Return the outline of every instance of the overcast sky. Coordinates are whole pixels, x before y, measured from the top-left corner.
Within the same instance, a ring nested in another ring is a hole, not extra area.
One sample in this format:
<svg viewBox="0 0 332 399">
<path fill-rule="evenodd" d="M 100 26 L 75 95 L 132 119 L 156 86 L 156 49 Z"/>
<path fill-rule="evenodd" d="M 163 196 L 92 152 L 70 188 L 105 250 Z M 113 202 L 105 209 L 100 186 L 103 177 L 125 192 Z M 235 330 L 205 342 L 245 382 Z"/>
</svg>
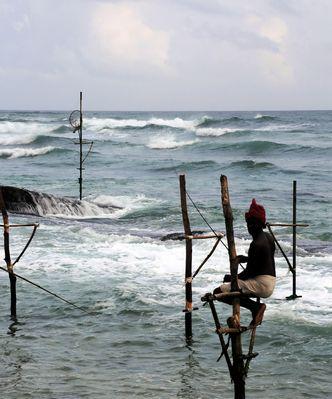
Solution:
<svg viewBox="0 0 332 399">
<path fill-rule="evenodd" d="M 97 110 L 256 110 L 289 109 L 332 109 L 332 0 L 94 0 L 0 0 L 0 109 L 69 109 L 77 107 L 79 91 L 83 91 L 85 108 Z"/>
</svg>

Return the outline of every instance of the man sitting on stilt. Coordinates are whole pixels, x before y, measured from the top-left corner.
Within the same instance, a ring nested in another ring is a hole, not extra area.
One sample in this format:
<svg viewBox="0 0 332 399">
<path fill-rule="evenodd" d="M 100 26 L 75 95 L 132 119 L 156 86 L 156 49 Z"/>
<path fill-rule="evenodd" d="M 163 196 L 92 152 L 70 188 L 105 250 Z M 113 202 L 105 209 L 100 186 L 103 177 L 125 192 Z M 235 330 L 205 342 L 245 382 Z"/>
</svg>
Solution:
<svg viewBox="0 0 332 399">
<path fill-rule="evenodd" d="M 266 298 L 272 295 L 275 285 L 276 278 L 274 257 L 275 247 L 273 238 L 270 234 L 263 231 L 266 226 L 266 217 L 264 207 L 256 203 L 253 198 L 249 211 L 245 213 L 245 217 L 249 234 L 252 236 L 253 240 L 250 245 L 248 256 L 239 255 L 236 260 L 240 263 L 247 263 L 247 267 L 242 272 L 238 274 L 238 287 L 243 294 L 255 296 L 261 298 Z M 240 305 L 250 310 L 253 318 L 250 325 L 254 327 L 262 323 L 263 318 L 266 307 L 264 303 L 259 303 L 246 297 L 240 297 Z M 230 292 L 231 288 L 230 286 L 231 276 L 226 274 L 222 285 L 214 290 L 214 294 Z M 219 300 L 232 305 L 232 298 L 223 298 Z"/>
</svg>

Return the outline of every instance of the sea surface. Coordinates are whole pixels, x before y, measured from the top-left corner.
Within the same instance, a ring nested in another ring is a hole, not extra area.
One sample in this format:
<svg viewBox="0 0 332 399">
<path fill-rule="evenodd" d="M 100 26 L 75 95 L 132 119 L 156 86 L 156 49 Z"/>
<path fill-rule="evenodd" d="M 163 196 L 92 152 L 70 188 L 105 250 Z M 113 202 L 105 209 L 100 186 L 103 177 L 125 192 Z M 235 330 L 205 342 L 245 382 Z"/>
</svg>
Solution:
<svg viewBox="0 0 332 399">
<path fill-rule="evenodd" d="M 41 223 L 33 242 L 15 268 L 17 273 L 86 309 L 91 314 L 85 314 L 21 280 L 17 284 L 18 304 L 18 323 L 11 326 L 8 276 L 0 269 L 0 396 L 7 399 L 154 398 L 227 399 L 233 397 L 233 389 L 224 358 L 217 362 L 221 349 L 209 308 L 202 306 L 201 295 L 214 289 L 229 270 L 228 254 L 221 244 L 193 282 L 193 301 L 198 310 L 193 312 L 193 344 L 187 345 L 184 335 L 184 288 L 185 242 L 177 240 L 161 240 L 166 234 L 183 232 L 179 193 L 179 174 L 186 174 L 187 192 L 213 230 L 225 231 L 220 198 L 220 174 L 227 175 L 234 220 L 237 254 L 245 254 L 251 242 L 243 218 L 253 198 L 265 206 L 269 223 L 288 223 L 292 221 L 292 199 L 293 181 L 297 181 L 297 220 L 310 226 L 297 228 L 297 294 L 303 297 L 293 301 L 284 300 L 292 291 L 292 276 L 281 253 L 276 252 L 277 284 L 274 295 L 266 300 L 267 308 L 263 324 L 257 330 L 255 349 L 260 355 L 252 360 L 246 384 L 247 398 L 332 398 L 332 233 L 331 229 L 332 153 L 332 111 L 292 112 L 85 112 L 83 116 L 83 139 L 95 142 L 84 164 L 83 198 L 84 216 L 78 216 L 65 209 L 44 206 L 40 216 L 9 214 L 11 223 Z M 0 111 L 0 183 L 57 196 L 77 198 L 79 194 L 78 179 L 79 146 L 68 120 L 69 112 L 24 112 Z M 10 229 L 12 259 L 20 253 L 30 235 L 31 227 Z M 195 240 L 193 247 L 193 270 L 203 260 L 214 244 L 213 240 Z M 292 261 L 292 228 L 275 227 L 273 232 Z M 188 198 L 191 229 L 211 233 L 210 228 Z M 216 304 L 223 324 L 232 311 L 227 305 Z M 243 310 L 243 325 L 250 322 L 250 314 Z M 244 352 L 248 344 L 248 336 L 243 334 Z"/>
</svg>

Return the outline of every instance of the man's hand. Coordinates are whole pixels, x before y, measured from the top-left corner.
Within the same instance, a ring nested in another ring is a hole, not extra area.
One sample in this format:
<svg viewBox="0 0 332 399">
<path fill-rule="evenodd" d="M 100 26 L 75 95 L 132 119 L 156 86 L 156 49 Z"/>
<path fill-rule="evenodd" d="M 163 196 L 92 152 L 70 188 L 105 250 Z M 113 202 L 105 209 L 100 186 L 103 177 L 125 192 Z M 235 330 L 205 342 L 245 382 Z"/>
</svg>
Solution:
<svg viewBox="0 0 332 399">
<path fill-rule="evenodd" d="M 240 263 L 246 263 L 248 261 L 248 257 L 243 255 L 238 255 L 236 258 L 237 262 Z"/>
</svg>

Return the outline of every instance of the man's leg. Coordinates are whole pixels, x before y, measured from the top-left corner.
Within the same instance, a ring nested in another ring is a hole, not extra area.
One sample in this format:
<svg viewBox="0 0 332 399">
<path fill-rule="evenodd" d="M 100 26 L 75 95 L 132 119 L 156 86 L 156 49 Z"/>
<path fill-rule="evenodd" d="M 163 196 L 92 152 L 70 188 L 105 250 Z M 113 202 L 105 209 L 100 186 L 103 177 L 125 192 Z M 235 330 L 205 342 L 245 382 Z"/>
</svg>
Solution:
<svg viewBox="0 0 332 399">
<path fill-rule="evenodd" d="M 240 305 L 251 311 L 252 315 L 252 320 L 250 324 L 252 326 L 253 326 L 261 325 L 266 307 L 267 306 L 263 303 L 259 303 L 255 301 L 245 297 L 241 297 L 240 300 Z"/>
<path fill-rule="evenodd" d="M 246 297 L 240 297 L 240 306 L 241 306 L 251 311 L 252 315 L 252 320 L 250 324 L 250 325 L 255 326 L 256 326 L 262 323 L 263 318 L 266 307 L 266 305 L 262 303 L 259 303 Z M 229 305 L 232 305 L 233 301 L 233 299 L 229 297 L 227 298 L 228 297 L 224 298 L 221 298 L 217 300 L 224 303 L 225 303 Z M 213 292 L 213 294 L 218 294 L 224 292 L 228 292 L 228 288 L 227 286 L 225 291 L 221 287 L 217 287 Z M 227 284 L 223 284 L 224 287 Z"/>
</svg>

